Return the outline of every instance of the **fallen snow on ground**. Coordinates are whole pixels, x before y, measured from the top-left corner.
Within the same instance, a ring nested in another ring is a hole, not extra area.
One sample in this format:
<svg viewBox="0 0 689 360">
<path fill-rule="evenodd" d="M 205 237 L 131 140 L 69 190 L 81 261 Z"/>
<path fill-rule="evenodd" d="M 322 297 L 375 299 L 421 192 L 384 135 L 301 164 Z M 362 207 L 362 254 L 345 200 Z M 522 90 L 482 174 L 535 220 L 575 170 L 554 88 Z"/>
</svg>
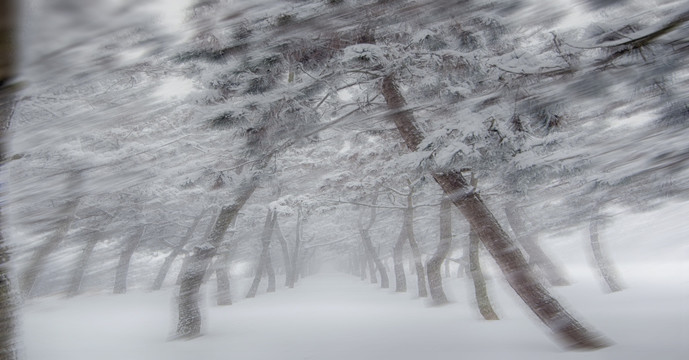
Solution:
<svg viewBox="0 0 689 360">
<path fill-rule="evenodd" d="M 409 293 L 396 293 L 350 275 L 333 272 L 310 276 L 301 280 L 293 290 L 279 287 L 276 293 L 259 292 L 255 299 L 244 299 L 250 279 L 233 279 L 233 306 L 214 306 L 211 283 L 204 288 L 204 336 L 188 341 L 167 341 L 174 327 L 174 288 L 156 292 L 135 291 L 125 295 L 87 294 L 70 299 L 54 297 L 31 300 L 23 305 L 22 324 L 24 354 L 28 360 L 158 360 L 212 360 L 216 359 L 257 360 L 345 360 L 391 359 L 395 360 L 458 359 L 466 357 L 479 360 L 599 359 L 604 360 L 668 360 L 689 358 L 689 255 L 686 239 L 689 229 L 685 224 L 687 206 L 674 205 L 652 215 L 629 215 L 606 227 L 602 233 L 627 288 L 620 293 L 604 294 L 592 270 L 587 266 L 586 234 L 569 234 L 566 239 L 541 239 L 545 248 L 557 262 L 562 263 L 573 285 L 551 289 L 570 310 L 614 343 L 612 347 L 590 352 L 566 352 L 552 340 L 499 275 L 494 262 L 487 257 L 482 260 L 487 277 L 488 289 L 501 321 L 482 321 L 473 302 L 473 288 L 468 278 L 444 278 L 444 285 L 451 303 L 440 307 L 429 306 L 428 300 L 416 297 L 415 278 L 408 275 Z"/>
<path fill-rule="evenodd" d="M 328 273 L 305 278 L 293 289 L 280 288 L 276 294 L 264 293 L 253 299 L 238 299 L 234 305 L 222 307 L 212 305 L 212 290 L 208 289 L 204 336 L 188 341 L 169 341 L 174 307 L 172 290 L 148 293 L 138 292 L 122 295 L 84 295 L 73 299 L 47 298 L 33 301 L 26 305 L 23 316 L 25 352 L 28 360 L 93 359 L 105 360 L 194 359 L 358 359 L 435 359 L 468 356 L 478 359 L 603 359 L 610 360 L 685 359 L 688 353 L 689 289 L 686 273 L 660 277 L 652 281 L 642 277 L 624 292 L 604 295 L 591 276 L 576 269 L 569 276 L 577 281 L 573 286 L 554 289 L 573 311 L 615 342 L 614 346 L 594 352 L 567 352 L 560 349 L 518 301 L 505 284 L 498 280 L 489 280 L 489 289 L 502 320 L 489 322 L 480 319 L 472 304 L 468 279 L 444 279 L 453 303 L 440 307 L 429 307 L 427 300 L 413 297 L 414 288 L 408 293 L 395 293 L 346 274 Z M 677 270 L 665 265 L 666 276 Z M 240 282 L 239 293 L 246 284 Z"/>
</svg>

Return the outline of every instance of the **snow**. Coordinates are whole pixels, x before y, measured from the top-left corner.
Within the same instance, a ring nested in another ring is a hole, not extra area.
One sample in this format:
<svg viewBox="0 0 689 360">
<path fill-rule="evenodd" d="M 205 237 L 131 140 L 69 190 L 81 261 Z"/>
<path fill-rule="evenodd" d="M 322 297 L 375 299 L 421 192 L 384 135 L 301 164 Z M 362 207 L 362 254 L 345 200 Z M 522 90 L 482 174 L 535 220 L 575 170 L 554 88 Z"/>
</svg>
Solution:
<svg viewBox="0 0 689 360">
<path fill-rule="evenodd" d="M 441 307 L 431 307 L 427 300 L 416 298 L 413 276 L 408 277 L 409 293 L 395 293 L 347 274 L 327 272 L 302 279 L 295 289 L 279 288 L 277 293 L 261 294 L 252 300 L 241 298 L 250 280 L 234 281 L 234 305 L 223 307 L 213 305 L 212 287 L 207 287 L 205 297 L 208 304 L 203 313 L 206 324 L 203 336 L 189 341 L 167 341 L 173 326 L 174 305 L 172 289 L 156 292 L 134 292 L 120 296 L 92 294 L 70 299 L 56 297 L 33 300 L 25 306 L 23 317 L 25 350 L 28 360 L 137 359 L 301 359 L 432 359 L 467 355 L 482 359 L 582 359 L 629 360 L 654 358 L 668 360 L 685 358 L 689 345 L 686 341 L 689 328 L 689 277 L 684 264 L 678 263 L 657 267 L 650 264 L 621 267 L 630 287 L 621 293 L 605 294 L 600 291 L 589 268 L 569 262 L 568 272 L 575 285 L 554 290 L 570 305 L 570 309 L 614 342 L 614 346 L 593 352 L 566 352 L 545 335 L 544 328 L 535 322 L 507 285 L 495 276 L 489 277 L 488 286 L 501 321 L 481 321 L 472 301 L 471 283 L 465 278 L 444 279 L 446 290 L 452 303 Z"/>
</svg>

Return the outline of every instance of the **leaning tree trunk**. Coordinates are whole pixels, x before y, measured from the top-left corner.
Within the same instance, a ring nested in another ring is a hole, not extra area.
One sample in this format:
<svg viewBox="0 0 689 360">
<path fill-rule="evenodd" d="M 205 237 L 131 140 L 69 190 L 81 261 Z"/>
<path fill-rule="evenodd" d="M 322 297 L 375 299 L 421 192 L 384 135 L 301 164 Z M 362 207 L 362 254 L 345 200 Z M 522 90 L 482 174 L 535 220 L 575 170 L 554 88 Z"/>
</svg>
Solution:
<svg viewBox="0 0 689 360">
<path fill-rule="evenodd" d="M 287 241 L 282 232 L 276 217 L 275 229 L 277 233 L 277 237 L 281 247 L 283 259 L 284 269 L 285 267 L 285 286 L 289 286 L 292 276 L 293 270 L 290 260 L 289 249 Z"/>
<path fill-rule="evenodd" d="M 600 205 L 597 204 L 594 208 L 590 219 L 589 228 L 590 241 L 594 263 L 602 280 L 606 287 L 610 292 L 615 292 L 623 290 L 623 286 L 621 285 L 617 271 L 612 262 L 604 252 L 599 237 L 599 224 L 601 220 L 600 215 Z"/>
<path fill-rule="evenodd" d="M 254 192 L 258 185 L 258 177 L 252 176 L 241 183 L 233 203 L 222 208 L 208 237 L 205 243 L 194 248 L 192 255 L 188 257 L 187 265 L 183 269 L 178 297 L 178 320 L 175 338 L 192 338 L 200 335 L 201 325 L 201 320 L 199 303 L 200 289 L 205 274 L 212 258 L 221 244 L 226 231 L 241 209 Z"/>
<path fill-rule="evenodd" d="M 492 306 L 489 298 L 483 273 L 480 264 L 480 255 L 479 251 L 480 247 L 480 240 L 475 229 L 471 228 L 469 236 L 469 252 L 470 272 L 472 279 L 476 301 L 479 311 L 485 320 L 497 320 L 499 319 Z"/>
<path fill-rule="evenodd" d="M 15 31 L 17 16 L 16 8 L 18 4 L 18 0 L 5 0 L 0 2 L 0 170 L 7 161 L 7 134 L 10 124 L 15 102 L 14 89 L 11 83 L 14 76 L 15 62 L 17 52 Z M 5 223 L 2 211 L 5 202 L 0 202 L 0 359 L 13 360 L 19 357 L 16 344 L 16 309 L 10 277 L 10 251 L 4 236 L 5 228 Z M 4 187 L 0 191 L 0 197 L 5 200 Z"/>
<path fill-rule="evenodd" d="M 272 257 L 269 249 L 266 256 L 265 267 L 266 272 L 268 279 L 268 283 L 267 287 L 266 292 L 270 293 L 276 291 L 276 279 L 275 272 L 272 261 Z"/>
<path fill-rule="evenodd" d="M 406 231 L 406 226 L 403 225 L 398 238 L 393 248 L 393 256 L 394 268 L 396 283 L 395 292 L 407 292 L 407 284 L 404 266 L 404 262 L 403 253 L 405 241 L 407 240 Z"/>
<path fill-rule="evenodd" d="M 20 291 L 25 297 L 29 297 L 43 266 L 46 262 L 47 257 L 54 252 L 60 243 L 64 240 L 75 217 L 76 212 L 80 199 L 77 193 L 81 187 L 82 179 L 81 171 L 76 170 L 70 172 L 68 180 L 68 189 L 66 194 L 71 197 L 64 205 L 61 212 L 63 218 L 57 222 L 56 226 L 54 231 L 48 239 L 36 249 L 30 260 L 28 265 L 24 271 L 20 276 L 19 283 Z"/>
<path fill-rule="evenodd" d="M 255 273 L 255 276 L 251 286 L 245 298 L 251 298 L 255 297 L 262 277 L 264 272 L 268 270 L 268 263 L 270 260 L 270 241 L 272 232 L 273 232 L 277 214 L 270 208 L 267 213 L 261 238 L 262 247 Z M 272 284 L 274 292 L 275 281 L 273 272 L 273 280 Z"/>
<path fill-rule="evenodd" d="M 506 234 L 474 188 L 470 186 L 460 171 L 435 168 L 431 170 L 433 177 L 474 229 L 476 229 L 479 237 L 499 266 L 509 284 L 536 315 L 555 335 L 566 347 L 581 348 L 599 348 L 607 345 L 601 337 L 586 328 L 559 303 L 533 273 L 516 243 Z M 399 90 L 391 73 L 382 80 L 382 92 L 390 111 L 389 115 L 410 151 L 417 151 L 424 137 L 418 127 L 412 111 L 406 108 L 406 103 Z"/>
<path fill-rule="evenodd" d="M 509 204 L 505 206 L 505 213 L 509 224 L 516 236 L 517 240 L 522 246 L 529 258 L 529 262 L 539 267 L 548 282 L 554 286 L 568 286 L 569 282 L 563 274 L 563 271 L 546 254 L 538 243 L 534 233 L 527 231 L 525 221 L 521 210 L 514 204 Z"/>
<path fill-rule="evenodd" d="M 428 295 L 426 280 L 426 272 L 424 268 L 423 261 L 421 257 L 421 253 L 417 241 L 416 241 L 413 227 L 414 215 L 411 191 L 407 198 L 408 202 L 405 212 L 405 224 L 407 236 L 414 260 L 416 271 L 418 292 L 419 297 L 427 297 Z"/>
<path fill-rule="evenodd" d="M 448 302 L 442 286 L 441 266 L 450 251 L 452 237 L 451 214 L 451 202 L 445 195 L 441 202 L 439 221 L 440 238 L 437 249 L 432 258 L 428 260 L 426 267 L 431 297 L 435 304 L 444 304 Z"/>
<path fill-rule="evenodd" d="M 126 293 L 127 287 L 127 280 L 131 259 L 140 243 L 144 233 L 145 225 L 138 225 L 135 232 L 126 242 L 125 249 L 121 252 L 116 271 L 114 290 L 114 294 L 121 294 Z"/>
<path fill-rule="evenodd" d="M 214 270 L 216 278 L 216 304 L 220 306 L 230 305 L 232 304 L 231 295 L 231 286 L 228 265 L 230 263 L 232 251 L 234 250 L 237 243 L 237 239 L 232 239 L 219 253 L 216 260 Z M 235 228 L 237 217 L 235 217 L 230 224 L 231 228 Z M 234 234 L 234 229 L 231 233 L 232 237 Z"/>
<path fill-rule="evenodd" d="M 160 290 L 168 273 L 171 266 L 178 255 L 182 253 L 183 249 L 192 237 L 198 225 L 208 209 L 204 209 L 199 215 L 195 217 L 193 223 L 187 230 L 184 236 L 177 245 L 173 249 L 171 253 L 165 259 L 163 264 L 159 270 L 152 286 L 152 290 Z"/>
<path fill-rule="evenodd" d="M 104 236 L 104 231 L 95 231 L 95 233 L 92 237 L 88 239 L 80 257 L 78 259 L 67 290 L 67 296 L 72 297 L 78 295 L 80 291 L 85 271 L 94 249 L 98 242 L 102 240 Z"/>
</svg>

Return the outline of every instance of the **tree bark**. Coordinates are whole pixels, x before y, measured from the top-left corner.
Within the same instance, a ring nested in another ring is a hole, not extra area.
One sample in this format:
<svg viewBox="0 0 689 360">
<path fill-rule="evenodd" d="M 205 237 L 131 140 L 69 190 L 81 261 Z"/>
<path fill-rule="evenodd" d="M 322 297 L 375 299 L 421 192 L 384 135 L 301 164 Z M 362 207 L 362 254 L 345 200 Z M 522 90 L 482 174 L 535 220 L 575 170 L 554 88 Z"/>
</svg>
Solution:
<svg viewBox="0 0 689 360">
<path fill-rule="evenodd" d="M 361 215 L 359 218 L 359 232 L 365 249 L 369 256 L 370 260 L 374 263 L 377 270 L 380 275 L 381 280 L 380 283 L 382 288 L 389 288 L 389 281 L 386 270 L 382 262 L 376 253 L 376 252 L 369 234 L 369 231 L 374 222 L 376 217 L 375 208 L 372 208 L 372 212 L 368 227 L 364 227 L 361 222 Z M 370 277 L 375 278 L 375 274 L 372 273 Z M 374 199 L 374 205 L 377 199 Z"/>
<path fill-rule="evenodd" d="M 126 241 L 125 248 L 121 253 L 116 270 L 115 285 L 113 290 L 115 294 L 121 294 L 126 293 L 127 287 L 127 279 L 131 258 L 139 245 L 143 236 L 145 229 L 145 225 L 138 225 L 134 234 Z"/>
<path fill-rule="evenodd" d="M 480 239 L 498 264 L 510 285 L 536 315 L 555 335 L 567 347 L 592 349 L 607 346 L 606 342 L 599 336 L 586 328 L 568 312 L 562 306 L 537 279 L 532 272 L 526 260 L 514 242 L 503 230 L 478 194 L 467 182 L 460 172 L 455 170 L 432 169 L 432 176 L 468 221 L 473 228 L 477 230 Z M 416 122 L 411 110 L 405 109 L 406 103 L 399 90 L 391 73 L 382 80 L 382 92 L 390 111 L 389 115 L 410 151 L 416 151 L 424 138 Z"/>
<path fill-rule="evenodd" d="M 192 338 L 200 335 L 201 325 L 201 320 L 199 304 L 199 294 L 201 283 L 212 258 L 216 253 L 230 224 L 236 217 L 240 210 L 258 186 L 258 180 L 256 176 L 252 176 L 241 183 L 237 191 L 236 197 L 232 203 L 222 208 L 205 243 L 196 247 L 183 270 L 178 297 L 178 320 L 175 338 Z"/>
<path fill-rule="evenodd" d="M 538 243 L 534 233 L 527 231 L 525 221 L 521 210 L 514 204 L 508 204 L 505 208 L 505 213 L 509 224 L 516 236 L 517 242 L 520 243 L 528 256 L 530 263 L 539 267 L 548 282 L 553 286 L 566 286 L 570 283 L 563 274 L 563 271 L 546 254 Z"/>
<path fill-rule="evenodd" d="M 15 32 L 17 17 L 17 0 L 0 1 L 0 170 L 7 161 L 7 134 L 15 104 L 15 90 L 11 84 L 12 79 L 15 73 L 15 62 L 17 50 Z M 19 358 L 16 343 L 16 306 L 13 294 L 13 286 L 10 279 L 10 266 L 11 254 L 5 239 L 5 224 L 3 212 L 4 200 L 0 204 L 0 359 L 13 360 Z M 0 198 L 5 199 L 4 185 L 0 190 Z"/>
<path fill-rule="evenodd" d="M 268 268 L 272 269 L 272 265 L 268 264 L 270 260 L 270 242 L 276 220 L 276 214 L 272 209 L 268 209 L 261 238 L 262 249 L 257 264 L 254 280 L 245 298 L 252 298 L 256 296 L 264 271 L 269 271 Z M 273 271 L 272 282 L 273 291 L 274 291 L 275 281 L 274 273 Z M 269 284 L 269 290 L 271 285 Z"/>
<path fill-rule="evenodd" d="M 357 251 L 360 270 L 360 280 L 365 281 L 367 276 L 366 273 L 367 268 L 368 260 L 367 254 L 363 248 L 363 244 L 362 244 L 358 246 L 358 253 Z"/>
<path fill-rule="evenodd" d="M 199 215 L 194 218 L 192 225 L 188 228 L 186 233 L 177 246 L 173 248 L 172 252 L 166 257 L 163 264 L 159 270 L 152 286 L 152 290 L 160 290 L 163 284 L 167 274 L 171 266 L 178 255 L 182 253 L 183 249 L 191 239 L 198 225 L 204 216 L 208 209 L 204 209 Z"/>
<path fill-rule="evenodd" d="M 408 206 L 405 212 L 405 224 L 407 236 L 414 260 L 416 271 L 418 292 L 419 297 L 427 297 L 428 295 L 426 280 L 426 273 L 418 244 L 415 238 L 413 226 L 414 216 L 413 205 L 410 192 L 408 198 Z"/>
<path fill-rule="evenodd" d="M 297 220 L 295 234 L 295 242 L 294 247 L 291 258 L 292 263 L 291 266 L 291 275 L 289 279 L 288 288 L 294 288 L 296 282 L 298 277 L 299 254 L 301 250 L 302 230 L 302 213 L 301 208 L 298 208 L 297 215 Z"/>
<path fill-rule="evenodd" d="M 285 286 L 289 286 L 293 271 L 290 259 L 288 243 L 282 232 L 276 215 L 275 229 L 277 233 L 277 237 L 281 247 L 283 259 L 284 269 L 285 267 Z"/>
<path fill-rule="evenodd" d="M 434 303 L 440 305 L 448 302 L 442 286 L 441 266 L 450 250 L 452 238 L 451 213 L 451 203 L 445 195 L 441 202 L 439 221 L 440 238 L 437 249 L 432 258 L 428 260 L 426 268 L 431 296 Z"/>
<path fill-rule="evenodd" d="M 624 289 L 619 280 L 619 276 L 615 267 L 604 251 L 600 242 L 599 234 L 600 212 L 600 205 L 595 205 L 589 224 L 590 242 L 595 266 L 607 290 L 611 292 L 616 292 Z"/>
<path fill-rule="evenodd" d="M 232 305 L 231 294 L 231 285 L 227 267 L 227 265 L 229 262 L 229 251 L 220 255 L 219 258 L 220 266 L 217 267 L 215 271 L 217 288 L 216 304 L 220 306 Z"/>
<path fill-rule="evenodd" d="M 403 223 L 398 239 L 393 248 L 393 253 L 394 269 L 396 281 L 396 285 L 395 292 L 407 292 L 407 284 L 404 266 L 404 261 L 403 254 L 405 241 L 407 240 L 406 231 L 406 227 Z"/>
<path fill-rule="evenodd" d="M 95 231 L 94 237 L 89 238 L 75 267 L 67 291 L 67 296 L 72 297 L 78 295 L 80 292 L 85 271 L 94 249 L 97 243 L 101 241 L 104 235 L 103 231 Z"/>
<path fill-rule="evenodd" d="M 272 261 L 272 257 L 270 253 L 269 249 L 266 256 L 265 267 L 268 278 L 267 292 L 269 293 L 277 291 L 276 290 L 276 278 L 274 269 Z"/>
<path fill-rule="evenodd" d="M 367 250 L 366 253 L 366 263 L 368 268 L 370 281 L 371 284 L 378 284 L 376 272 L 376 267 L 372 258 L 369 252 Z"/>
<path fill-rule="evenodd" d="M 470 272 L 472 279 L 476 301 L 479 311 L 485 320 L 497 320 L 499 319 L 492 306 L 488 294 L 484 277 L 480 265 L 480 240 L 475 230 L 471 228 L 469 236 L 469 252 Z"/>
<path fill-rule="evenodd" d="M 28 265 L 20 277 L 19 282 L 20 289 L 24 297 L 30 297 L 38 276 L 48 256 L 53 253 L 58 246 L 65 238 L 74 219 L 80 200 L 78 193 L 82 183 L 82 176 L 81 171 L 76 170 L 70 172 L 68 180 L 68 189 L 66 193 L 71 197 L 63 206 L 61 212 L 63 218 L 57 222 L 54 232 L 51 235 L 45 242 L 36 249 Z"/>
</svg>

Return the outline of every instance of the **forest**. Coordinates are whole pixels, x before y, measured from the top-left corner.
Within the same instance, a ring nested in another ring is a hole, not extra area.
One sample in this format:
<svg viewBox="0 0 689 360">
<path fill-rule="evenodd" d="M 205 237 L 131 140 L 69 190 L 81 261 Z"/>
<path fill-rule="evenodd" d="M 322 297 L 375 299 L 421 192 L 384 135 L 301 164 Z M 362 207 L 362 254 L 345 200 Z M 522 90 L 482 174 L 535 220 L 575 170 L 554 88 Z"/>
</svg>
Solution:
<svg viewBox="0 0 689 360">
<path fill-rule="evenodd" d="M 2 188 L 0 234 L 0 359 L 188 359 L 192 357 L 258 359 L 410 359 L 470 355 L 483 359 L 617 359 L 681 359 L 688 353 L 689 305 L 687 198 L 689 187 L 689 4 L 676 0 L 434 0 L 3 0 L 0 4 L 0 99 Z"/>
</svg>

